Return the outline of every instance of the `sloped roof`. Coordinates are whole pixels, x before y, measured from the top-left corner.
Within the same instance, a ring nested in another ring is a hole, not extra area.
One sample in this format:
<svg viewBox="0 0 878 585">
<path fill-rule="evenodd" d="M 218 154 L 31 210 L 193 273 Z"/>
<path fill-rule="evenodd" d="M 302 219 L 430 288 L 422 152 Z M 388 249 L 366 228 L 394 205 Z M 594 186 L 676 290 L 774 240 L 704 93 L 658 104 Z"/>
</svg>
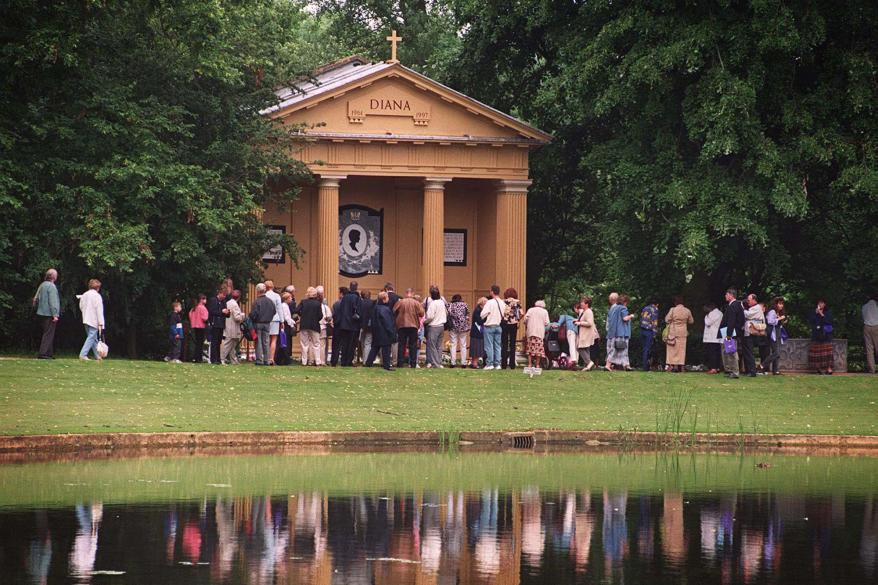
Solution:
<svg viewBox="0 0 878 585">
<path fill-rule="evenodd" d="M 552 140 L 552 136 L 545 132 L 429 78 L 398 63 L 371 63 L 359 57 L 350 57 L 318 69 L 312 77 L 293 87 L 282 88 L 276 92 L 278 103 L 261 111 L 261 114 L 275 117 L 313 104 L 331 96 L 372 82 L 381 77 L 398 76 L 440 94 L 474 113 L 487 116 L 499 124 L 511 128 L 537 143 L 545 144 Z"/>
</svg>

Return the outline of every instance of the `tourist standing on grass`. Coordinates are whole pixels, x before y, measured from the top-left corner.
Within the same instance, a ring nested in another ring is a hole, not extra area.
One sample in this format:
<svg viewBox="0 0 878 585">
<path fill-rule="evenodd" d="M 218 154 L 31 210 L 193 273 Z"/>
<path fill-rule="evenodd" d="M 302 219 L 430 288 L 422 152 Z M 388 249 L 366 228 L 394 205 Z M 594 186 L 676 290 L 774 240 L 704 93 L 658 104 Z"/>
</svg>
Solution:
<svg viewBox="0 0 878 585">
<path fill-rule="evenodd" d="M 88 283 L 88 290 L 79 298 L 79 305 L 86 334 L 86 338 L 79 355 L 80 360 L 89 360 L 88 353 L 92 350 L 97 361 L 102 359 L 98 352 L 97 345 L 105 326 L 103 300 L 100 294 L 101 282 L 97 279 L 91 279 Z"/>
<path fill-rule="evenodd" d="M 876 352 L 878 352 L 878 293 L 872 293 L 867 303 L 862 306 L 862 315 L 864 326 L 864 343 L 866 358 L 867 371 L 872 374 L 876 374 Z"/>
<path fill-rule="evenodd" d="M 825 300 L 819 299 L 814 310 L 809 316 L 808 320 L 811 326 L 811 342 L 809 350 L 809 361 L 812 368 L 816 370 L 818 374 L 832 375 L 833 371 L 833 317 L 831 312 L 827 307 Z"/>
<path fill-rule="evenodd" d="M 755 377 L 757 373 L 755 362 L 755 358 L 754 349 L 757 345 L 759 336 L 764 335 L 766 330 L 765 317 L 756 295 L 751 293 L 747 297 L 744 307 L 744 317 L 745 319 L 742 356 L 745 369 L 745 374 L 750 377 Z"/>
<path fill-rule="evenodd" d="M 325 290 L 322 284 L 316 287 L 317 297 L 321 304 L 321 311 L 322 313 L 320 335 L 320 351 L 322 356 L 321 365 L 328 363 L 329 341 L 328 339 L 331 335 L 332 319 L 332 311 L 325 296 Z"/>
<path fill-rule="evenodd" d="M 395 291 L 393 283 L 388 282 L 383 286 L 383 291 L 388 293 L 388 306 L 395 315 L 395 310 L 397 303 L 402 299 Z M 397 340 L 391 346 L 391 356 L 392 364 L 398 364 L 398 354 L 399 344 Z M 398 334 L 397 339 L 398 341 Z"/>
<path fill-rule="evenodd" d="M 719 334 L 720 325 L 723 319 L 723 313 L 718 309 L 714 303 L 707 303 L 703 308 L 705 314 L 704 323 L 703 341 L 705 352 L 706 364 L 708 368 L 707 374 L 718 374 L 722 366 L 722 340 Z"/>
<path fill-rule="evenodd" d="M 271 357 L 271 324 L 274 320 L 277 312 L 277 305 L 271 297 L 266 296 L 267 288 L 266 283 L 259 283 L 256 287 L 257 298 L 254 302 L 249 317 L 257 332 L 255 363 L 258 366 L 267 366 L 272 364 Z"/>
<path fill-rule="evenodd" d="M 737 347 L 743 341 L 745 319 L 743 302 L 738 300 L 736 289 L 731 288 L 726 291 L 725 299 L 727 303 L 717 336 L 723 340 L 722 358 L 723 364 L 727 377 L 734 379 L 739 378 L 738 352 Z M 736 351 L 730 351 L 733 347 Z"/>
<path fill-rule="evenodd" d="M 571 360 L 576 360 L 578 353 L 577 340 L 578 332 L 578 328 L 575 324 L 576 318 L 574 315 L 578 316 L 580 303 L 577 302 L 572 305 L 573 315 L 566 313 L 561 313 L 558 318 L 559 332 L 563 327 L 564 333 L 564 339 L 566 340 L 568 349 L 567 354 Z"/>
<path fill-rule="evenodd" d="M 780 375 L 779 367 L 780 353 L 781 347 L 784 342 L 784 332 L 783 325 L 786 321 L 785 308 L 785 300 L 781 297 L 777 297 L 772 300 L 771 308 L 766 315 L 767 333 L 767 339 L 769 343 L 770 352 L 767 358 L 763 363 L 763 367 L 766 372 L 770 371 L 774 375 Z"/>
<path fill-rule="evenodd" d="M 335 320 L 340 313 L 341 300 L 350 290 L 346 287 L 339 287 L 338 296 L 331 308 L 332 320 L 330 324 L 331 332 L 328 332 L 331 338 L 331 354 L 329 360 L 330 367 L 337 367 L 341 357 L 341 335 L 336 326 Z"/>
<path fill-rule="evenodd" d="M 389 295 L 385 290 L 378 293 L 377 301 L 371 312 L 370 322 L 371 334 L 371 346 L 364 363 L 367 368 L 372 366 L 379 350 L 381 354 L 382 366 L 386 371 L 393 371 L 391 352 L 391 346 L 397 338 L 396 325 L 393 313 L 389 305 Z"/>
<path fill-rule="evenodd" d="M 500 297 L 500 290 L 497 284 L 491 286 L 491 298 L 485 304 L 481 312 L 481 317 L 484 323 L 482 330 L 486 349 L 486 359 L 485 370 L 501 369 L 501 322 L 507 310 L 507 305 Z"/>
<path fill-rule="evenodd" d="M 182 343 L 184 333 L 182 319 L 182 304 L 178 301 L 172 302 L 172 310 L 168 318 L 169 334 L 169 350 L 164 361 L 171 363 L 181 363 Z"/>
<path fill-rule="evenodd" d="M 295 330 L 295 322 L 289 307 L 293 296 L 286 291 L 281 294 L 281 302 L 280 306 L 281 314 L 280 333 L 278 337 L 278 341 L 274 356 L 274 364 L 281 366 L 286 366 L 292 364 L 291 352 L 293 341 L 293 333 Z"/>
<path fill-rule="evenodd" d="M 229 363 L 238 364 L 238 348 L 242 335 L 241 326 L 244 320 L 245 316 L 238 302 L 242 292 L 236 289 L 230 292 L 229 296 L 226 300 L 224 338 L 221 345 L 220 360 L 223 365 Z"/>
<path fill-rule="evenodd" d="M 216 294 L 208 299 L 206 306 L 208 314 L 208 322 L 210 330 L 210 347 L 209 356 L 211 364 L 220 364 L 220 349 L 223 332 L 225 328 L 225 292 L 223 288 L 217 290 Z"/>
<path fill-rule="evenodd" d="M 443 368 L 442 361 L 443 350 L 442 346 L 445 327 L 448 320 L 448 312 L 444 301 L 437 286 L 432 285 L 429 290 L 429 299 L 426 310 L 424 323 L 427 345 L 426 364 L 427 368 Z"/>
<path fill-rule="evenodd" d="M 334 319 L 334 332 L 339 338 L 340 366 L 349 367 L 353 365 L 353 358 L 356 344 L 359 338 L 359 332 L 361 325 L 362 302 L 358 290 L 358 285 L 357 281 L 351 281 L 346 293 L 340 299 L 338 312 L 333 311 Z"/>
<path fill-rule="evenodd" d="M 659 320 L 659 306 L 657 302 L 652 301 L 643 307 L 640 313 L 640 335 L 642 343 L 642 367 L 643 371 L 650 371 L 650 362 L 651 352 L 655 338 L 658 332 Z"/>
<path fill-rule="evenodd" d="M 194 339 L 195 349 L 191 361 L 195 363 L 201 363 L 203 360 L 203 346 L 205 338 L 205 330 L 209 315 L 206 307 L 207 299 L 206 295 L 200 294 L 195 305 L 188 313 L 191 334 Z"/>
<path fill-rule="evenodd" d="M 667 364 L 672 372 L 683 372 L 686 360 L 686 354 L 688 335 L 688 325 L 694 324 L 694 319 L 690 310 L 683 305 L 683 296 L 676 296 L 673 300 L 674 305 L 664 319 L 670 328 L 666 346 Z"/>
<path fill-rule="evenodd" d="M 56 269 L 50 268 L 45 273 L 44 280 L 39 286 L 32 300 L 32 304 L 35 308 L 40 324 L 42 333 L 40 346 L 38 354 L 39 359 L 54 359 L 54 339 L 57 323 L 60 317 L 60 299 L 56 284 L 58 273 Z"/>
<path fill-rule="evenodd" d="M 516 365 L 516 355 L 518 332 L 518 325 L 522 315 L 522 310 L 517 291 L 510 287 L 505 290 L 503 296 L 507 307 L 501 322 L 501 368 L 507 368 L 514 369 Z"/>
<path fill-rule="evenodd" d="M 321 347 L 321 326 L 324 306 L 319 299 L 317 289 L 309 286 L 306 292 L 306 297 L 297 308 L 299 319 L 301 352 L 302 366 L 312 365 L 317 366 L 323 365 L 324 356 Z"/>
<path fill-rule="evenodd" d="M 364 289 L 361 293 L 361 322 L 362 326 L 358 345 L 360 353 L 360 361 L 364 363 L 370 352 L 373 342 L 373 335 L 371 322 L 371 318 L 376 304 L 375 300 L 371 299 L 371 292 Z"/>
<path fill-rule="evenodd" d="M 537 300 L 534 306 L 528 310 L 524 317 L 524 323 L 527 342 L 527 348 L 528 368 L 541 367 L 542 359 L 546 357 L 544 345 L 544 340 L 546 329 L 551 321 L 548 313 L 545 308 L 545 301 L 541 300 Z"/>
<path fill-rule="evenodd" d="M 627 305 L 629 301 L 628 295 L 618 295 L 614 304 L 612 297 L 610 300 L 612 304 L 607 319 L 607 369 L 613 371 L 615 367 L 623 367 L 627 372 L 631 370 L 628 351 L 631 332 L 630 321 L 635 317 L 628 312 Z"/>
<path fill-rule="evenodd" d="M 469 347 L 470 367 L 476 370 L 479 366 L 479 360 L 485 357 L 485 347 L 483 333 L 483 327 L 482 310 L 488 300 L 486 297 L 480 297 L 477 302 L 473 310 L 472 321 L 470 329 L 470 343 Z"/>
<path fill-rule="evenodd" d="M 591 307 L 592 299 L 586 296 L 582 298 L 578 304 L 579 308 L 579 312 L 575 322 L 578 332 L 576 343 L 578 354 L 584 365 L 582 371 L 588 371 L 594 368 L 596 362 L 593 360 L 591 351 L 597 339 L 599 339 L 593 311 Z"/>
<path fill-rule="evenodd" d="M 406 354 L 408 357 L 408 363 L 411 368 L 417 368 L 418 331 L 421 319 L 426 315 L 422 304 L 414 298 L 414 291 L 411 287 L 405 291 L 405 297 L 396 303 L 393 309 L 398 335 L 398 341 L 399 345 L 397 367 L 403 367 Z"/>
<path fill-rule="evenodd" d="M 451 367 L 455 367 L 459 347 L 460 367 L 466 367 L 468 362 L 467 349 L 467 339 L 470 332 L 469 313 L 469 309 L 467 305 L 463 300 L 461 294 L 454 294 L 448 312 L 451 323 L 450 331 Z"/>
<path fill-rule="evenodd" d="M 279 334 L 283 324 L 282 300 L 280 295 L 274 290 L 275 286 L 273 280 L 266 280 L 264 283 L 266 288 L 265 297 L 275 304 L 275 313 L 269 328 L 270 344 L 270 348 L 268 356 L 268 365 L 274 365 L 274 358 L 276 354 Z"/>
</svg>

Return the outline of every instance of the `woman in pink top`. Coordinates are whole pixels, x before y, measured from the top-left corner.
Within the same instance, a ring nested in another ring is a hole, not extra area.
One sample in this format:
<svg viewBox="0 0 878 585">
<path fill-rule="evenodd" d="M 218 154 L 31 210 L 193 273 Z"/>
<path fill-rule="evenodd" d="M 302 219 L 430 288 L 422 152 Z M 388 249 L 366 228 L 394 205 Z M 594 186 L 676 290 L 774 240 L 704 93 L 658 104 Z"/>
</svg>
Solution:
<svg viewBox="0 0 878 585">
<path fill-rule="evenodd" d="M 192 362 L 199 363 L 203 361 L 203 348 L 205 336 L 205 330 L 206 322 L 209 316 L 206 306 L 206 295 L 200 294 L 196 305 L 189 311 L 188 315 L 190 324 L 190 328 L 195 339 L 195 349 L 192 356 Z"/>
</svg>

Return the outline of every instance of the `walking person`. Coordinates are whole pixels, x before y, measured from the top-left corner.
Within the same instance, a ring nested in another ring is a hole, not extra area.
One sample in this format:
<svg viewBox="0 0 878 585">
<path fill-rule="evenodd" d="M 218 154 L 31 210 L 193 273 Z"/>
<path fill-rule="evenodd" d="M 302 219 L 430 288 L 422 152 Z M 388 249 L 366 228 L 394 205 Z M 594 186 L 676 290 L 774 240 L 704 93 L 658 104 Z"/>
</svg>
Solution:
<svg viewBox="0 0 878 585">
<path fill-rule="evenodd" d="M 862 315 L 864 326 L 863 333 L 867 372 L 872 374 L 876 374 L 876 352 L 878 352 L 878 293 L 872 293 L 867 303 L 862 306 Z"/>
<path fill-rule="evenodd" d="M 429 299 L 426 310 L 424 324 L 427 344 L 426 367 L 439 369 L 443 368 L 442 361 L 443 350 L 442 346 L 445 327 L 448 320 L 448 312 L 444 301 L 437 286 L 432 285 L 429 290 Z"/>
<path fill-rule="evenodd" d="M 410 368 L 417 368 L 418 331 L 421 319 L 426 315 L 422 304 L 414 298 L 414 291 L 411 287 L 405 291 L 405 297 L 396 303 L 393 309 L 398 336 L 399 349 L 397 367 L 403 367 L 406 354 Z"/>
<path fill-rule="evenodd" d="M 172 302 L 172 310 L 167 321 L 169 329 L 169 350 L 164 360 L 165 362 L 174 363 L 181 363 L 182 346 L 182 342 L 184 334 L 182 319 L 182 304 L 178 301 Z"/>
<path fill-rule="evenodd" d="M 817 303 L 815 310 L 809 315 L 808 320 L 811 326 L 811 343 L 809 349 L 809 362 L 812 368 L 819 374 L 833 375 L 833 317 L 831 312 L 827 307 L 826 300 L 820 299 Z"/>
<path fill-rule="evenodd" d="M 206 307 L 207 299 L 206 295 L 199 294 L 197 301 L 188 314 L 191 334 L 194 340 L 195 347 L 191 361 L 195 363 L 199 363 L 203 362 L 203 347 L 205 339 L 205 330 L 209 315 Z"/>
<path fill-rule="evenodd" d="M 277 310 L 277 305 L 271 297 L 266 296 L 267 288 L 266 283 L 259 283 L 256 287 L 257 298 L 254 302 L 249 317 L 255 328 L 257 335 L 255 357 L 255 366 L 270 366 L 272 355 L 270 341 L 271 324 L 274 320 Z"/>
<path fill-rule="evenodd" d="M 667 364 L 672 372 L 680 373 L 684 371 L 688 336 L 688 325 L 694 324 L 694 319 L 690 310 L 683 305 L 683 296 L 676 296 L 673 300 L 674 305 L 664 319 L 670 328 L 667 343 Z"/>
<path fill-rule="evenodd" d="M 270 344 L 268 356 L 268 362 L 266 365 L 275 365 L 274 358 L 276 354 L 279 336 L 283 321 L 282 301 L 281 297 L 274 289 L 274 282 L 269 279 L 264 282 L 266 288 L 265 297 L 275 304 L 275 312 L 269 327 L 269 334 Z"/>
<path fill-rule="evenodd" d="M 745 374 L 750 377 L 756 377 L 757 375 L 754 350 L 760 337 L 765 335 L 766 329 L 764 312 L 758 302 L 757 295 L 750 293 L 747 298 L 744 308 L 744 317 L 745 319 L 742 356 L 745 368 Z"/>
<path fill-rule="evenodd" d="M 642 345 L 642 369 L 647 372 L 650 371 L 650 362 L 651 352 L 655 338 L 658 332 L 659 322 L 659 305 L 654 300 L 645 305 L 640 312 L 640 334 Z"/>
<path fill-rule="evenodd" d="M 781 347 L 784 343 L 784 338 L 785 332 L 782 325 L 786 322 L 785 307 L 785 300 L 781 297 L 777 297 L 772 300 L 771 308 L 766 315 L 767 333 L 767 338 L 769 343 L 770 353 L 762 365 L 766 372 L 770 371 L 773 375 L 780 375 L 779 366 Z"/>
<path fill-rule="evenodd" d="M 57 323 L 60 317 L 60 299 L 56 283 L 58 276 L 57 270 L 49 267 L 44 276 L 44 280 L 39 286 L 32 300 L 33 305 L 40 323 L 42 334 L 38 355 L 38 359 L 54 359 L 54 339 Z"/>
<path fill-rule="evenodd" d="M 501 323 L 501 368 L 515 369 L 516 365 L 517 345 L 518 335 L 518 326 L 522 315 L 522 311 L 517 291 L 511 287 L 504 290 L 503 297 L 507 307 L 504 313 Z"/>
<path fill-rule="evenodd" d="M 527 350 L 528 368 L 541 368 L 543 358 L 546 357 L 544 345 L 544 340 L 546 329 L 550 322 L 550 318 L 545 306 L 545 301 L 541 300 L 536 300 L 534 307 L 529 308 L 523 319 L 527 342 Z"/>
<path fill-rule="evenodd" d="M 578 302 L 572 304 L 573 314 L 565 313 L 560 314 L 558 319 L 559 331 L 559 339 L 563 338 L 567 343 L 567 356 L 571 361 L 578 360 L 578 326 L 574 324 L 579 314 L 580 303 Z M 560 334 L 563 329 L 563 336 Z"/>
<path fill-rule="evenodd" d="M 484 322 L 481 316 L 483 308 L 488 300 L 486 297 L 480 297 L 477 302 L 473 310 L 472 321 L 470 329 L 470 340 L 469 349 L 470 367 L 474 369 L 479 369 L 479 360 L 485 358 L 485 347 L 483 333 L 483 328 Z"/>
<path fill-rule="evenodd" d="M 215 295 L 207 300 L 206 306 L 208 314 L 208 323 L 210 330 L 210 348 L 209 353 L 210 363 L 217 365 L 221 363 L 220 358 L 220 350 L 225 323 L 225 317 L 224 310 L 226 307 L 225 298 L 226 294 L 225 289 L 221 287 L 217 290 Z"/>
<path fill-rule="evenodd" d="M 462 299 L 461 294 L 454 294 L 448 312 L 451 323 L 450 331 L 451 368 L 454 368 L 456 364 L 456 358 L 459 348 L 460 364 L 461 367 L 466 367 L 468 362 L 467 347 L 467 340 L 470 332 L 469 313 L 469 309 L 466 303 Z"/>
<path fill-rule="evenodd" d="M 236 289 L 230 292 L 230 296 L 226 300 L 224 338 L 221 345 L 220 360 L 221 364 L 238 364 L 238 348 L 242 335 L 241 324 L 243 323 L 245 316 L 239 305 L 238 301 L 241 295 L 241 291 Z"/>
<path fill-rule="evenodd" d="M 628 353 L 631 330 L 630 322 L 634 317 L 628 310 L 629 296 L 624 294 L 618 295 L 614 300 L 612 292 L 610 296 L 611 307 L 607 319 L 607 358 L 606 367 L 608 371 L 613 371 L 615 367 L 623 367 L 627 372 L 631 370 Z"/>
<path fill-rule="evenodd" d="M 324 364 L 324 356 L 321 346 L 321 330 L 324 306 L 318 297 L 317 289 L 309 286 L 306 292 L 306 297 L 297 308 L 300 329 L 299 334 L 301 349 L 301 358 L 303 367 L 309 365 L 320 366 Z"/>
<path fill-rule="evenodd" d="M 334 332 L 339 338 L 340 366 L 350 368 L 353 364 L 353 358 L 356 344 L 359 338 L 359 331 L 361 326 L 362 302 L 358 290 L 358 285 L 357 281 L 351 281 L 347 291 L 340 300 L 338 311 L 333 311 L 334 317 Z"/>
<path fill-rule="evenodd" d="M 491 298 L 485 304 L 481 312 L 481 318 L 484 323 L 482 331 L 484 338 L 486 353 L 486 362 L 484 370 L 501 370 L 501 322 L 507 310 L 507 305 L 500 297 L 500 290 L 497 284 L 491 286 Z"/>
<path fill-rule="evenodd" d="M 578 304 L 579 308 L 579 313 L 575 321 L 578 332 L 576 343 L 578 354 L 580 359 L 584 365 L 581 371 L 589 371 L 595 367 L 595 361 L 593 360 L 591 350 L 599 337 L 593 311 L 591 307 L 592 299 L 587 296 L 582 298 Z"/>
<path fill-rule="evenodd" d="M 744 314 L 744 307 L 742 301 L 737 300 L 737 290 L 731 287 L 725 294 L 726 306 L 717 336 L 723 340 L 722 359 L 726 376 L 732 379 L 739 379 L 738 344 L 743 340 L 745 319 Z"/>
<path fill-rule="evenodd" d="M 103 300 L 100 294 L 101 282 L 93 278 L 88 281 L 88 290 L 80 296 L 79 305 L 86 334 L 86 338 L 78 358 L 85 361 L 89 360 L 88 353 L 92 350 L 96 360 L 101 360 L 97 346 L 105 326 Z"/>
<path fill-rule="evenodd" d="M 706 364 L 708 369 L 707 374 L 718 374 L 722 366 L 722 340 L 719 335 L 720 325 L 723 319 L 723 313 L 716 307 L 715 303 L 707 303 L 703 308 L 705 314 L 704 321 L 703 341 L 705 352 Z"/>
<path fill-rule="evenodd" d="M 364 367 L 372 367 L 379 349 L 381 353 L 382 367 L 387 371 L 393 371 L 391 351 L 391 346 L 395 341 L 397 336 L 395 319 L 389 304 L 389 294 L 385 291 L 380 291 L 376 302 L 370 313 L 369 327 L 371 332 L 371 342 L 369 352 L 366 356 L 364 363 Z"/>
</svg>

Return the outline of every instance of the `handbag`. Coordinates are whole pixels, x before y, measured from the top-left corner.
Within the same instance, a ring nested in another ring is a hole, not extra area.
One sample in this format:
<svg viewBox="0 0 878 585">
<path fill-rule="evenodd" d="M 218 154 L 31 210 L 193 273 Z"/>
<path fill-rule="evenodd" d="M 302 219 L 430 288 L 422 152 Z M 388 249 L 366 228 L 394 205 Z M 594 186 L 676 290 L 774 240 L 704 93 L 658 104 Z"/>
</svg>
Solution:
<svg viewBox="0 0 878 585">
<path fill-rule="evenodd" d="M 618 338 L 614 338 L 614 349 L 618 351 L 619 351 L 623 350 L 627 348 L 627 343 L 626 338 L 620 338 L 622 337 Z"/>
<path fill-rule="evenodd" d="M 96 348 L 98 356 L 102 359 L 107 357 L 109 350 L 108 346 L 104 340 L 103 331 L 101 331 L 99 339 Z"/>
<path fill-rule="evenodd" d="M 733 354 L 737 352 L 737 341 L 733 338 L 724 339 L 723 344 L 724 353 L 729 354 Z"/>
<path fill-rule="evenodd" d="M 667 345 L 672 346 L 676 345 L 676 338 L 672 338 L 670 335 L 671 324 L 667 323 L 662 333 L 662 341 Z M 670 318 L 670 312 L 668 316 Z"/>
<path fill-rule="evenodd" d="M 286 332 L 285 328 L 283 328 L 279 332 L 278 341 L 279 347 L 286 349 L 288 344 Z"/>
<path fill-rule="evenodd" d="M 752 322 L 749 326 L 750 334 L 754 336 L 765 336 L 767 331 L 767 324 L 760 322 Z"/>
</svg>

